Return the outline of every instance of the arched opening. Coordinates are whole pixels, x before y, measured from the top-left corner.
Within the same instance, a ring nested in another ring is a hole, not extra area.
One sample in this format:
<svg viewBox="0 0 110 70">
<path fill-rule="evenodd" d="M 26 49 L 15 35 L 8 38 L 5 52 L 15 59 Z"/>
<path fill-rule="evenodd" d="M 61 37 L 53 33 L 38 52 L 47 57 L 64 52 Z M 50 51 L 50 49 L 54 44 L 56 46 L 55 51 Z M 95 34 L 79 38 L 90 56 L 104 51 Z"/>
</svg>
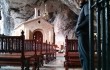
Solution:
<svg viewBox="0 0 110 70">
<path fill-rule="evenodd" d="M 33 35 L 33 39 L 34 39 L 38 42 L 43 42 L 43 34 L 39 31 L 35 31 Z"/>
</svg>

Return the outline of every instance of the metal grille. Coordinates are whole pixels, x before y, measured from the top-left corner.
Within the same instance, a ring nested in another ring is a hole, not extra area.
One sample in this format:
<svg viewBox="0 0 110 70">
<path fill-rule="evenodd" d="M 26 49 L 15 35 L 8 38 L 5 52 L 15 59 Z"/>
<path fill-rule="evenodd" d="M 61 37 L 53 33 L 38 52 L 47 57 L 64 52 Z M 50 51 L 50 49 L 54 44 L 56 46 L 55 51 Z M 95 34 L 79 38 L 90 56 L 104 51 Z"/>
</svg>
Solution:
<svg viewBox="0 0 110 70">
<path fill-rule="evenodd" d="M 89 49 L 90 53 L 89 51 L 90 55 L 89 68 L 91 70 L 96 70 L 94 69 L 101 70 L 110 70 L 110 46 L 109 41 L 110 43 L 109 39 L 110 41 L 110 16 L 109 18 L 110 14 L 110 9 L 109 0 L 88 0 L 89 2 Z M 97 56 L 97 63 L 94 62 L 95 58 L 94 60 L 94 56 Z M 94 33 L 96 36 L 96 41 L 94 41 Z M 94 47 L 96 47 L 96 51 L 94 51 Z M 96 45 L 97 46 L 94 46 L 94 42 Z M 94 29 L 94 24 L 96 25 Z"/>
</svg>

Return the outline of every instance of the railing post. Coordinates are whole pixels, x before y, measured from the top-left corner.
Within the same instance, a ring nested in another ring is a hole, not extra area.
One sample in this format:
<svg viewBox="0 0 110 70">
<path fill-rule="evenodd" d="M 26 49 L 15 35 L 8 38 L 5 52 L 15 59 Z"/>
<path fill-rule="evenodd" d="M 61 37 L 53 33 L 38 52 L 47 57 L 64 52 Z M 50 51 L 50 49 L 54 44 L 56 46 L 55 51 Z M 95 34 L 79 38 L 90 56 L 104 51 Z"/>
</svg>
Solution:
<svg viewBox="0 0 110 70">
<path fill-rule="evenodd" d="M 22 51 L 21 56 L 22 65 L 21 66 L 22 70 L 24 70 L 24 65 L 25 67 L 24 63 L 25 65 L 25 61 L 24 48 L 24 43 L 25 37 L 24 38 L 24 33 L 23 29 L 21 33 L 22 39 L 22 45 L 21 49 L 22 47 L 21 53 Z"/>
<path fill-rule="evenodd" d="M 97 0 L 96 3 L 96 7 L 97 11 L 96 9 L 97 13 L 96 18 L 97 19 L 96 24 L 97 22 L 97 53 L 98 61 L 97 59 L 98 63 L 97 68 L 99 70 L 101 70 L 101 58 L 102 60 L 101 55 L 101 17 L 100 19 L 101 13 L 101 2 L 102 4 L 101 0 L 99 3 L 99 0 Z"/>
<path fill-rule="evenodd" d="M 101 0 L 103 1 L 102 4 L 102 12 L 101 16 L 102 24 L 101 22 L 102 32 L 102 41 L 101 39 L 102 43 L 102 70 L 106 70 L 106 46 L 105 48 L 106 42 L 105 44 L 106 40 L 106 34 L 105 36 L 106 32 L 106 31 L 105 27 L 106 29 L 105 24 L 105 7 L 104 9 L 105 4 L 105 0 Z"/>
<path fill-rule="evenodd" d="M 94 44 L 93 46 L 94 42 L 93 40 L 94 38 L 93 39 L 94 34 L 93 30 L 94 30 L 93 22 L 94 18 L 93 20 L 94 17 L 93 16 L 94 12 L 92 7 L 93 3 L 93 0 L 88 0 L 89 2 L 89 57 L 90 55 L 89 62 L 89 70 L 94 70 L 95 69 L 94 66 L 94 46 L 93 48 Z"/>
<path fill-rule="evenodd" d="M 68 49 L 68 45 L 67 42 L 68 36 L 66 35 L 65 43 L 66 47 L 65 45 L 66 49 L 66 56 L 68 53 L 67 54 Z M 66 58 L 67 60 L 67 57 Z"/>
<path fill-rule="evenodd" d="M 37 51 L 36 40 L 34 40 L 35 44 L 35 57 L 37 55 Z"/>
<path fill-rule="evenodd" d="M 47 45 L 48 47 L 47 43 L 47 39 L 46 41 L 46 65 L 48 61 L 48 50 L 47 49 L 48 49 Z"/>
<path fill-rule="evenodd" d="M 106 55 L 107 59 L 106 57 L 106 63 L 107 65 L 106 66 L 107 70 L 110 70 L 110 42 L 109 44 L 110 40 L 110 24 L 109 19 L 110 21 L 109 8 L 109 0 L 105 0 L 105 12 L 106 16 L 105 14 L 106 18 L 105 16 L 106 23 L 105 21 L 106 33 Z"/>
</svg>

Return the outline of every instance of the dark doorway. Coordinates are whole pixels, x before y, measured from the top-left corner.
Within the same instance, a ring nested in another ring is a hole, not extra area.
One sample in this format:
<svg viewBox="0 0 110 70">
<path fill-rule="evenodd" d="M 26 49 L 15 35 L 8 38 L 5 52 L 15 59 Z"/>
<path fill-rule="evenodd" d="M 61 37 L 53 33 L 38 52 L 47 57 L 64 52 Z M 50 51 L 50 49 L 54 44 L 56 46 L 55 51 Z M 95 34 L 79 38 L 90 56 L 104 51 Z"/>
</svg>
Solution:
<svg viewBox="0 0 110 70">
<path fill-rule="evenodd" d="M 43 42 L 43 35 L 40 31 L 36 31 L 35 33 L 34 31 L 33 38 L 34 40 L 35 38 L 37 42 Z"/>
</svg>

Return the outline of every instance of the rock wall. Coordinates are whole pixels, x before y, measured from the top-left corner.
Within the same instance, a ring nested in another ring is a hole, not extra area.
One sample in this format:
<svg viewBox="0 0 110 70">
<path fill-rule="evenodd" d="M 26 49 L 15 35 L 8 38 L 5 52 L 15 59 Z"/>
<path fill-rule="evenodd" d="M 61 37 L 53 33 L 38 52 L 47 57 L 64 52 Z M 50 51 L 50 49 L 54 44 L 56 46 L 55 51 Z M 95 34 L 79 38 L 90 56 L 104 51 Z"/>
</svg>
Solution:
<svg viewBox="0 0 110 70">
<path fill-rule="evenodd" d="M 33 6 L 35 4 L 37 0 L 0 0 L 1 8 L 3 9 L 1 9 L 3 16 L 2 14 L 3 26 L 2 24 L 3 28 L 1 31 L 3 31 L 0 33 L 4 33 L 6 35 L 10 35 L 11 34 L 11 30 L 12 32 L 14 28 L 16 26 L 14 25 L 20 24 L 20 23 L 29 19 L 34 15 L 34 11 Z"/>
<path fill-rule="evenodd" d="M 1 32 L 3 33 L 1 34 L 5 34 L 8 35 L 10 32 L 10 14 L 8 2 L 7 0 L 1 0 L 1 11 L 3 23 L 1 26 L 2 26 Z"/>
</svg>

